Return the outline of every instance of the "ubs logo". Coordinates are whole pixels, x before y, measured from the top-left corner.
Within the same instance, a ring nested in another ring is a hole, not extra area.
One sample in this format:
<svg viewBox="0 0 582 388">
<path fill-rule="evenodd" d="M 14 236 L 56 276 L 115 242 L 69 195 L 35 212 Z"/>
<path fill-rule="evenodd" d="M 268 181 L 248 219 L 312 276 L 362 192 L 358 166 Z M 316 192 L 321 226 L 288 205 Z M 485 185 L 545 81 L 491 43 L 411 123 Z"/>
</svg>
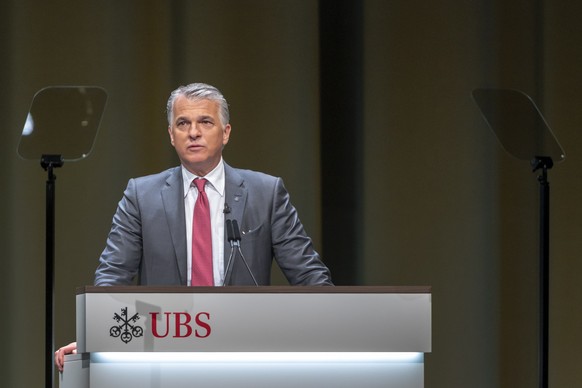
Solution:
<svg viewBox="0 0 582 388">
<path fill-rule="evenodd" d="M 130 317 L 128 315 L 128 308 L 121 308 L 121 314 L 115 313 L 113 318 L 118 324 L 111 327 L 109 331 L 111 337 L 120 338 L 122 342 L 127 344 L 135 337 L 142 337 L 144 332 L 142 327 L 135 324 L 140 318 L 139 314 L 137 313 Z"/>
</svg>

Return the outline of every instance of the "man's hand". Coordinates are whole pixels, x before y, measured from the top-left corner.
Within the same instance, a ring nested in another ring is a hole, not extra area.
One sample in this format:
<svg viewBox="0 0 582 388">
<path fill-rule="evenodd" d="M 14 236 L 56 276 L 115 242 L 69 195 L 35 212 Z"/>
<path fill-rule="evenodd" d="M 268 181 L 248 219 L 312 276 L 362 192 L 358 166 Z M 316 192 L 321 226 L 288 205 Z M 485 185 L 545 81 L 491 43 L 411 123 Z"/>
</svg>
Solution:
<svg viewBox="0 0 582 388">
<path fill-rule="evenodd" d="M 77 346 L 76 342 L 72 342 L 72 343 L 58 349 L 55 353 L 55 364 L 60 372 L 64 371 L 63 370 L 64 364 L 64 359 L 65 355 L 70 354 L 76 354 L 77 352 Z"/>
</svg>

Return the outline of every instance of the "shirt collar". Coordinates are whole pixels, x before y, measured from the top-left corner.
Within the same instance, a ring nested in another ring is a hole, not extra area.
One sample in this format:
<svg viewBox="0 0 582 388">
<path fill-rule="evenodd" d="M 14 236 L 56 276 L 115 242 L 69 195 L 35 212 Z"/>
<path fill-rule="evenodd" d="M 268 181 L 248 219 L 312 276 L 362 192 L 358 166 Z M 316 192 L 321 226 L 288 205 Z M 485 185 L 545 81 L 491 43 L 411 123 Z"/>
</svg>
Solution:
<svg viewBox="0 0 582 388">
<path fill-rule="evenodd" d="M 224 164 L 222 157 L 217 166 L 209 173 L 204 177 L 208 182 L 220 195 L 220 196 L 224 196 L 225 185 L 225 181 Z M 183 180 L 184 190 L 184 197 L 186 197 L 191 186 L 192 182 L 195 178 L 202 178 L 194 174 L 189 171 L 182 165 L 181 167 Z"/>
</svg>

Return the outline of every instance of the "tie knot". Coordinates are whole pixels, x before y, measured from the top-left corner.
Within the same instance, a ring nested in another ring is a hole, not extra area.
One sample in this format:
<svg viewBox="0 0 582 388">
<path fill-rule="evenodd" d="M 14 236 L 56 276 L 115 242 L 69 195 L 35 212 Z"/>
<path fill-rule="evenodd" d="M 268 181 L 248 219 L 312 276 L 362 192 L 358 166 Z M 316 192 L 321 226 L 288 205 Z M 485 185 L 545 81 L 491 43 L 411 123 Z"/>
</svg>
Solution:
<svg viewBox="0 0 582 388">
<path fill-rule="evenodd" d="M 206 179 L 202 178 L 197 178 L 193 181 L 199 192 L 204 192 L 205 185 L 207 181 Z"/>
</svg>

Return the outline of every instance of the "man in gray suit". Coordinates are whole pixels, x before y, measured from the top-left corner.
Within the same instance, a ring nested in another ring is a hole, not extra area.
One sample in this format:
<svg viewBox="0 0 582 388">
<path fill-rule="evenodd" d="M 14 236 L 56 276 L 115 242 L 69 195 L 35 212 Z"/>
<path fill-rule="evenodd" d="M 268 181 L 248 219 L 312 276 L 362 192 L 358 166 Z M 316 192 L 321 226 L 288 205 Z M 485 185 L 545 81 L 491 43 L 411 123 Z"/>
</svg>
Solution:
<svg viewBox="0 0 582 388">
<path fill-rule="evenodd" d="M 269 285 L 273 257 L 291 285 L 332 285 L 329 270 L 321 261 L 299 219 L 281 179 L 257 172 L 232 168 L 222 160 L 222 149 L 228 142 L 231 131 L 227 101 L 217 89 L 209 85 L 199 83 L 180 87 L 170 94 L 167 107 L 170 138 L 182 165 L 157 174 L 130 180 L 114 216 L 111 229 L 95 275 L 95 286 L 132 285 L 135 279 L 140 285 L 191 285 L 193 276 L 192 251 L 192 223 L 195 198 L 199 195 L 192 185 L 193 179 L 205 177 L 211 223 L 213 284 L 240 285 Z M 241 227 L 241 249 L 248 264 L 248 268 L 239 260 L 233 260 L 232 269 L 226 274 L 231 248 L 225 230 L 225 220 L 236 220 Z M 76 342 L 58 349 L 55 353 L 55 363 L 59 370 L 63 370 L 65 354 L 76 353 Z"/>
<path fill-rule="evenodd" d="M 209 85 L 197 83 L 177 88 L 170 96 L 167 106 L 170 139 L 182 165 L 157 174 L 130 180 L 113 219 L 113 224 L 96 271 L 95 285 L 131 285 L 136 277 L 139 285 L 190 285 L 192 269 L 192 217 L 195 199 L 198 193 L 192 182 L 197 178 L 207 178 L 206 191 L 210 205 L 212 239 L 213 285 L 221 285 L 225 283 L 235 285 L 270 284 L 271 265 L 274 258 L 291 285 L 331 285 L 330 273 L 313 247 L 311 240 L 306 234 L 281 179 L 257 172 L 232 168 L 222 160 L 222 148 L 228 143 L 231 130 L 227 103 L 219 90 Z M 241 248 L 249 268 L 238 256 L 232 263 L 232 269 L 225 273 L 231 249 L 225 230 L 225 220 L 236 220 L 241 230 Z"/>
</svg>

